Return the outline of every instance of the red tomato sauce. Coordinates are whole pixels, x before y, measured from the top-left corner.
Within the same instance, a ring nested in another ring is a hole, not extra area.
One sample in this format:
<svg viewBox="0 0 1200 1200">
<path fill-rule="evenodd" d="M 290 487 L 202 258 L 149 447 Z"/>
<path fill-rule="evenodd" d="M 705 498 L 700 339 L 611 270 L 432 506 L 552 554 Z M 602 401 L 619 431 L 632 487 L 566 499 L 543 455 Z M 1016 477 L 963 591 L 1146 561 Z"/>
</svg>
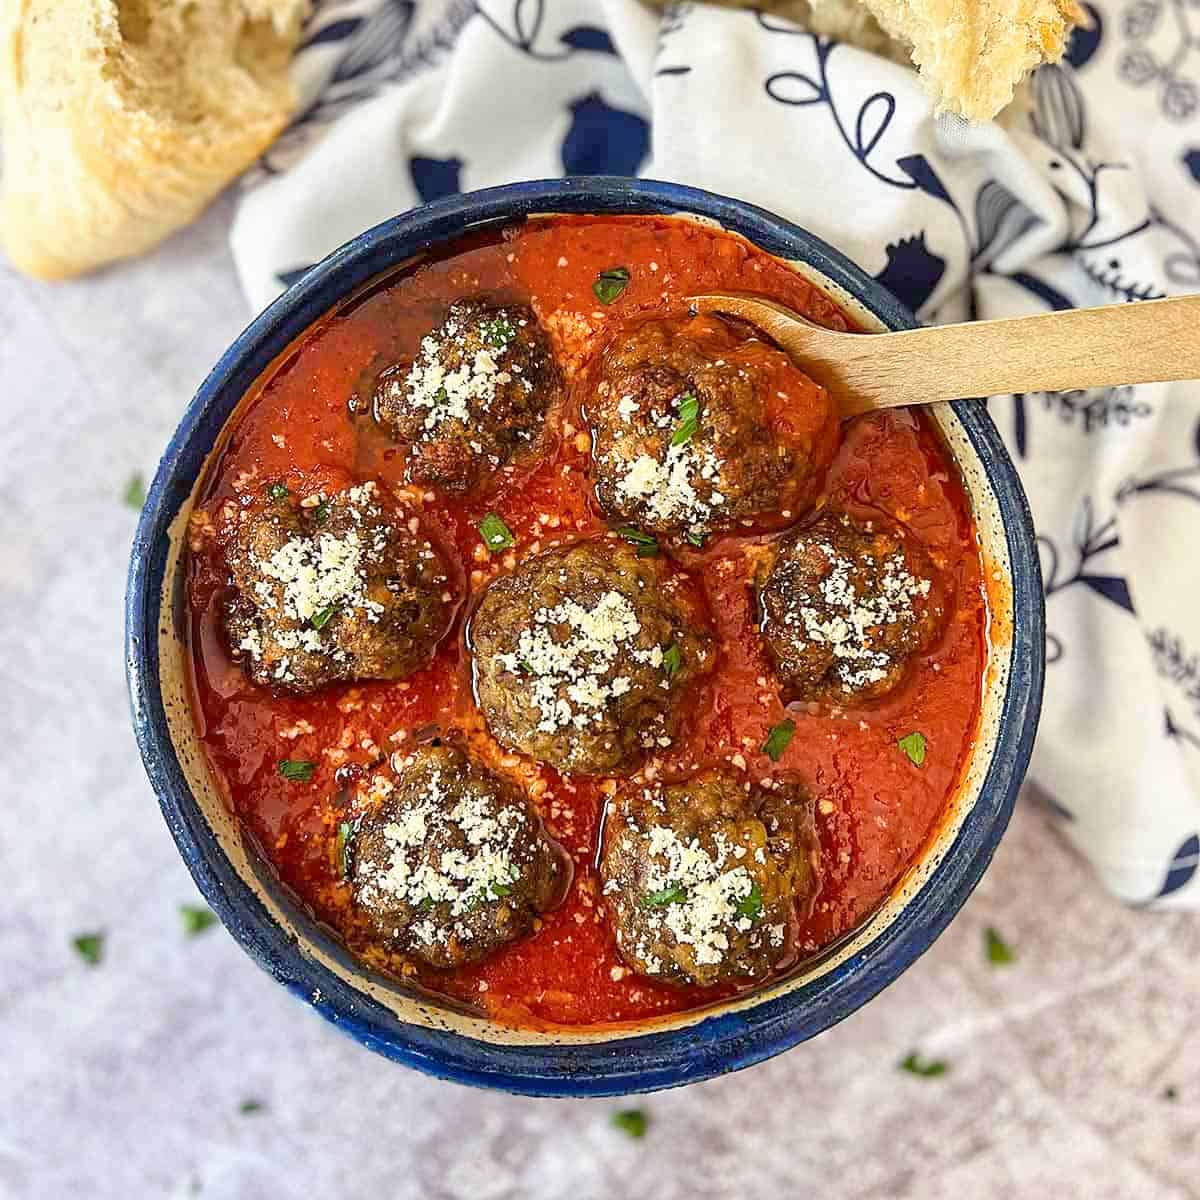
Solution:
<svg viewBox="0 0 1200 1200">
<path fill-rule="evenodd" d="M 474 599 L 489 581 L 550 544 L 607 530 L 589 485 L 590 443 L 579 410 L 591 363 L 616 331 L 649 315 L 683 315 L 688 295 L 715 290 L 756 292 L 831 328 L 854 328 L 839 307 L 791 269 L 736 237 L 671 218 L 543 218 L 462 242 L 446 257 L 408 266 L 341 305 L 299 340 L 247 395 L 192 518 L 189 569 L 195 721 L 212 770 L 244 828 L 288 887 L 370 964 L 509 1023 L 535 1027 L 635 1022 L 706 1004 L 730 991 L 669 988 L 633 974 L 621 962 L 600 894 L 595 864 L 605 798 L 616 790 L 616 780 L 569 778 L 503 750 L 488 734 L 472 697 L 462 625 Z M 976 534 L 952 460 L 924 418 L 903 411 L 848 422 L 818 500 L 862 518 L 885 513 L 919 536 L 948 583 L 951 613 L 941 636 L 886 699 L 857 709 L 783 704 L 761 642 L 751 581 L 765 533 L 712 538 L 704 548 L 674 552 L 704 594 L 721 648 L 715 673 L 695 690 L 681 736 L 644 769 L 668 776 L 723 761 L 759 780 L 779 772 L 802 778 L 815 798 L 821 881 L 813 911 L 799 926 L 798 953 L 808 957 L 862 922 L 887 897 L 945 816 L 965 766 L 976 727 L 985 655 L 985 604 Z M 250 682 L 230 656 L 218 615 L 229 588 L 223 543 L 242 496 L 281 481 L 300 496 L 371 477 L 420 508 L 423 527 L 460 566 L 459 618 L 430 665 L 405 681 L 346 684 L 306 696 L 281 696 Z M 433 733 L 459 735 L 485 765 L 516 780 L 574 863 L 574 878 L 563 905 L 543 917 L 534 933 L 477 965 L 443 974 L 414 964 L 365 939 L 340 872 L 336 840 L 354 778 Z M 567 379 L 569 396 L 540 457 L 485 498 L 456 498 L 401 486 L 402 460 L 366 415 L 354 415 L 381 370 L 415 350 L 453 299 L 481 294 L 496 302 L 528 303 L 543 322 Z M 495 556 L 484 545 L 476 523 L 489 511 L 501 515 L 517 543 Z M 591 289 L 599 271 L 627 266 L 630 282 L 616 302 L 602 306 Z M 796 733 L 777 764 L 761 751 L 768 731 L 789 716 Z M 928 753 L 919 768 L 896 745 L 913 730 L 925 735 Z M 277 769 L 284 758 L 317 764 L 310 780 L 285 780 Z"/>
</svg>

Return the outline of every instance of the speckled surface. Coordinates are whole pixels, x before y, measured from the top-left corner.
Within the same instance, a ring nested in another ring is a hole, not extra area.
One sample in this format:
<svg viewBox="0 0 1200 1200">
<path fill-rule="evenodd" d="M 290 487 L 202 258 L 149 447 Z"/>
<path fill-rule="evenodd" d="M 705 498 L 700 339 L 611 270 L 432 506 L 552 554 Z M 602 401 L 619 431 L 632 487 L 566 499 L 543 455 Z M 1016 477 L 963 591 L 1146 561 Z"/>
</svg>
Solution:
<svg viewBox="0 0 1200 1200">
<path fill-rule="evenodd" d="M 850 1199 L 1088 1195 L 1089 1200 L 1200 1197 L 1200 923 L 1193 916 L 1132 913 L 1105 896 L 1028 803 L 1021 805 L 990 873 L 936 946 L 879 999 L 815 1042 L 740 1075 L 638 1101 L 652 1122 L 645 1140 L 634 1143 L 607 1124 L 616 1101 L 524 1101 L 425 1080 L 354 1045 L 271 983 L 217 927 L 189 940 L 181 933 L 176 906 L 197 901 L 146 783 L 128 726 L 121 658 L 121 599 L 134 514 L 120 500 L 133 471 L 148 476 L 188 397 L 247 315 L 226 250 L 226 205 L 152 257 L 86 281 L 49 289 L 0 270 L 0 563 L 0 608 L 8 618 L 0 649 L 0 769 L 11 816 L 0 839 L 0 870 L 8 888 L 0 918 L 0 1198 L 204 1196 L 279 1200 L 333 1194 L 444 1198 L 652 1196 L 656 1199 L 837 1194 Z M 996 926 L 1018 951 L 1014 966 L 988 966 L 981 947 L 986 926 Z M 106 928 L 104 962 L 88 968 L 69 947 L 72 935 Z M 921 1080 L 895 1067 L 911 1049 L 948 1062 L 947 1075 Z M 264 1105 L 253 1115 L 238 1112 L 247 1098 Z"/>
</svg>

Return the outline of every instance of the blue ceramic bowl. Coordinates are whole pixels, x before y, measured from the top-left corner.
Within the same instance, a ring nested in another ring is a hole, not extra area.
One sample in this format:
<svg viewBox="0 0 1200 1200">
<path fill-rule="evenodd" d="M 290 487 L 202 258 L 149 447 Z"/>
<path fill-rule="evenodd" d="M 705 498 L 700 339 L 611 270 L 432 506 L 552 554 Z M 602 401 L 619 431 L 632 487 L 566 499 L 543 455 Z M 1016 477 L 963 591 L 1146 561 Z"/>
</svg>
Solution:
<svg viewBox="0 0 1200 1200">
<path fill-rule="evenodd" d="M 634 1029 L 544 1033 L 508 1029 L 409 992 L 358 964 L 283 888 L 240 832 L 213 784 L 194 731 L 188 701 L 182 566 L 188 517 L 203 476 L 242 395 L 276 356 L 342 298 L 389 267 L 474 228 L 538 213 L 670 214 L 720 225 L 791 263 L 872 330 L 910 328 L 916 321 L 889 293 L 839 253 L 807 232 L 748 204 L 676 185 L 610 177 L 514 184 L 431 203 L 364 233 L 322 261 L 254 320 L 218 363 L 189 406 L 160 463 L 134 541 L 127 593 L 126 650 L 133 723 L 148 774 L 180 852 L 211 907 L 255 961 L 329 1020 L 374 1051 L 442 1078 L 535 1095 L 608 1095 L 652 1090 L 699 1080 L 757 1063 L 829 1028 L 878 993 L 926 949 L 959 909 L 984 870 L 1006 825 L 1029 757 L 1040 704 L 1044 668 L 1042 591 L 1030 514 L 1013 466 L 981 402 L 938 406 L 930 411 L 955 459 L 972 505 L 992 587 L 989 657 L 978 741 L 949 820 L 884 906 L 856 933 L 791 978 L 724 1005 Z"/>
</svg>

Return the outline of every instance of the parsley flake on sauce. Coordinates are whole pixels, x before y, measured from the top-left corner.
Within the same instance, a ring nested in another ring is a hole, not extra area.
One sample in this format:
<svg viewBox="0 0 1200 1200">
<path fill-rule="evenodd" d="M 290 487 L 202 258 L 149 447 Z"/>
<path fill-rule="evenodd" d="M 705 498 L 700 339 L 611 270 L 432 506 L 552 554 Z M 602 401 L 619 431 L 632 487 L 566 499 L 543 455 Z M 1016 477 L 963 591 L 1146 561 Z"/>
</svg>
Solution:
<svg viewBox="0 0 1200 1200">
<path fill-rule="evenodd" d="M 485 544 L 489 550 L 500 550 L 515 545 L 515 539 L 504 521 L 496 513 L 488 513 L 480 520 L 478 527 Z"/>
<path fill-rule="evenodd" d="M 672 643 L 663 651 L 663 666 L 669 679 L 674 677 L 682 667 L 682 655 L 677 643 Z"/>
<path fill-rule="evenodd" d="M 179 905 L 179 912 L 182 928 L 185 936 L 192 937 L 202 933 L 216 923 L 217 917 L 207 906 Z"/>
<path fill-rule="evenodd" d="M 640 1139 L 644 1137 L 648 1126 L 648 1119 L 646 1113 L 640 1109 L 628 1109 L 614 1112 L 610 1119 L 612 1126 L 634 1139 Z"/>
<path fill-rule="evenodd" d="M 761 891 L 757 883 L 753 883 L 750 892 L 739 901 L 736 910 L 737 916 L 754 920 L 761 914 L 763 906 L 763 899 Z"/>
<path fill-rule="evenodd" d="M 686 443 L 695 433 L 698 427 L 699 409 L 699 401 L 693 393 L 689 392 L 680 397 L 679 405 L 680 421 L 670 441 L 670 446 L 677 446 Z"/>
<path fill-rule="evenodd" d="M 315 763 L 311 761 L 286 759 L 280 761 L 278 769 L 281 776 L 290 782 L 305 782 L 311 780 L 315 771 Z"/>
<path fill-rule="evenodd" d="M 659 553 L 659 544 L 656 538 L 635 527 L 628 526 L 617 529 L 618 534 L 636 548 L 637 558 L 648 558 L 657 557 Z"/>
<path fill-rule="evenodd" d="M 76 952 L 89 966 L 95 966 L 99 964 L 103 956 L 104 943 L 106 935 L 102 930 L 90 933 L 80 934 L 73 938 L 71 943 Z"/>
<path fill-rule="evenodd" d="M 687 541 L 693 546 L 697 548 L 703 548 L 707 541 L 708 535 L 704 533 L 693 531 L 688 531 L 685 536 Z"/>
<path fill-rule="evenodd" d="M 263 1103 L 256 1099 L 250 1098 L 242 1101 L 239 1105 L 238 1112 L 243 1115 L 251 1115 L 261 1112 L 265 1107 Z"/>
<path fill-rule="evenodd" d="M 915 766 L 919 767 L 925 762 L 927 743 L 925 736 L 918 731 L 914 731 L 897 740 L 897 746 L 909 759 Z"/>
<path fill-rule="evenodd" d="M 147 496 L 144 479 L 141 473 L 137 472 L 130 476 L 123 494 L 123 502 L 131 509 L 140 510 L 144 507 Z"/>
<path fill-rule="evenodd" d="M 330 511 L 330 504 L 328 500 L 322 500 L 313 511 L 313 519 L 318 524 L 324 524 L 328 518 Z"/>
<path fill-rule="evenodd" d="M 900 1069 L 921 1077 L 930 1078 L 944 1075 L 949 1070 L 948 1065 L 944 1060 L 926 1059 L 914 1052 L 905 1057 L 899 1064 Z"/>
<path fill-rule="evenodd" d="M 640 903 L 643 908 L 656 908 L 665 907 L 671 904 L 684 901 L 687 897 L 687 890 L 681 883 L 675 882 L 660 890 L 645 894 L 641 899 Z"/>
<path fill-rule="evenodd" d="M 608 305 L 614 302 L 623 292 L 629 283 L 630 275 L 628 268 L 622 266 L 607 269 L 599 273 L 593 284 L 593 290 L 594 294 L 601 304 Z"/>
<path fill-rule="evenodd" d="M 277 482 L 270 485 L 267 489 L 267 496 L 273 501 L 280 501 L 285 500 L 289 497 L 290 493 L 287 485 L 281 482 Z"/>
<path fill-rule="evenodd" d="M 988 962 L 994 965 L 1007 965 L 1013 963 L 1016 959 L 1015 951 L 1001 936 L 995 928 L 989 926 L 985 931 L 985 951 Z"/>
<path fill-rule="evenodd" d="M 786 718 L 784 721 L 772 727 L 761 749 L 773 762 L 778 762 L 790 743 L 794 735 L 796 727 L 794 721 Z"/>
<path fill-rule="evenodd" d="M 320 631 L 332 618 L 339 610 L 339 604 L 330 604 L 310 618 L 310 623 L 313 628 Z"/>
</svg>

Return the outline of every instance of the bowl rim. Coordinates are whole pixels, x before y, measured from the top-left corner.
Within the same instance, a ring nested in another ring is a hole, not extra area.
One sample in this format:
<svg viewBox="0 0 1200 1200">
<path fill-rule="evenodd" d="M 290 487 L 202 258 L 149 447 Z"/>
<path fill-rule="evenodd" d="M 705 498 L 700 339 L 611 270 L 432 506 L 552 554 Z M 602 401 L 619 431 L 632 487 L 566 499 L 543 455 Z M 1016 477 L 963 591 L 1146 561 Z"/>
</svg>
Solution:
<svg viewBox="0 0 1200 1200">
<path fill-rule="evenodd" d="M 303 952 L 300 943 L 275 923 L 216 842 L 185 778 L 171 740 L 159 679 L 159 629 L 170 530 L 233 406 L 276 355 L 356 287 L 401 261 L 476 227 L 537 213 L 677 215 L 710 219 L 778 257 L 804 261 L 855 298 L 891 329 L 913 328 L 918 322 L 881 284 L 815 235 L 750 203 L 674 183 L 601 176 L 515 183 L 436 200 L 371 228 L 328 255 L 276 299 L 237 336 L 195 393 L 161 459 L 133 540 L 125 606 L 125 655 L 132 721 L 143 763 L 179 852 L 206 900 L 247 953 L 278 981 L 366 1047 L 439 1078 L 531 1096 L 592 1096 L 632 1094 L 695 1082 L 761 1062 L 835 1025 L 887 986 L 928 948 L 960 908 L 982 875 L 1008 822 L 1031 752 L 1041 701 L 1044 672 L 1044 599 L 1030 511 L 1014 466 L 981 401 L 960 401 L 952 405 L 997 498 L 1011 565 L 1013 622 L 1008 684 L 995 747 L 974 805 L 939 863 L 907 905 L 867 946 L 820 978 L 741 1011 L 715 1013 L 689 1026 L 573 1045 L 488 1043 L 454 1031 L 406 1023 Z"/>
</svg>

